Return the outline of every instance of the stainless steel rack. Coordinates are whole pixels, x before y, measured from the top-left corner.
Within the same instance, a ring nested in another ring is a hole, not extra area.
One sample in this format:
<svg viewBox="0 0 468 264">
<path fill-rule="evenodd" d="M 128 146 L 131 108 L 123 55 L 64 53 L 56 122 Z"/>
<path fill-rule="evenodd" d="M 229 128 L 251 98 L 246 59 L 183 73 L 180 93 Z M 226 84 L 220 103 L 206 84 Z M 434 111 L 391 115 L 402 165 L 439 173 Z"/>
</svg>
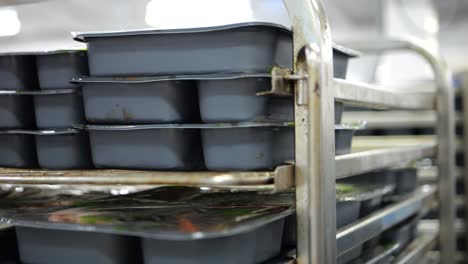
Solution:
<svg viewBox="0 0 468 264">
<path fill-rule="evenodd" d="M 284 94 L 293 91 L 295 98 L 295 164 L 283 166 L 272 172 L 225 172 L 221 173 L 199 172 L 91 171 L 59 172 L 48 171 L 0 170 L 0 184 L 15 186 L 81 186 L 85 188 L 113 188 L 124 186 L 147 188 L 159 185 L 184 185 L 259 191 L 279 191 L 295 186 L 298 234 L 296 263 L 336 263 L 337 256 L 372 237 L 396 225 L 411 216 L 420 213 L 419 208 L 430 209 L 438 201 L 440 212 L 440 226 L 430 238 L 422 237 L 400 258 L 398 263 L 410 263 L 418 256 L 431 249 L 436 236 L 440 241 L 440 263 L 454 263 L 455 247 L 453 222 L 455 214 L 454 195 L 455 178 L 454 163 L 454 128 L 453 97 L 449 72 L 439 56 L 429 51 L 417 42 L 405 40 L 376 40 L 350 45 L 362 52 L 375 53 L 409 50 L 418 54 L 432 66 L 434 72 L 436 91 L 431 93 L 421 92 L 403 93 L 367 84 L 357 83 L 332 78 L 332 45 L 329 24 L 320 0 L 283 0 L 289 14 L 293 30 L 295 67 L 293 72 L 272 71 L 273 92 Z M 334 99 L 346 102 L 377 109 L 433 110 L 436 114 L 437 136 L 435 142 L 417 143 L 361 151 L 356 153 L 335 157 L 334 148 Z M 438 159 L 438 184 L 434 186 L 423 186 L 418 191 L 395 204 L 385 208 L 358 222 L 337 231 L 335 226 L 336 202 L 335 189 L 336 179 L 343 178 L 393 166 L 405 162 L 434 156 Z"/>
<path fill-rule="evenodd" d="M 442 263 L 453 263 L 455 247 L 453 221 L 455 216 L 454 195 L 454 129 L 453 94 L 451 87 L 450 73 L 438 55 L 432 53 L 414 41 L 392 40 L 371 40 L 349 46 L 363 52 L 377 53 L 407 50 L 417 53 L 431 65 L 434 73 L 437 90 L 433 94 L 421 93 L 403 93 L 390 90 L 378 89 L 374 86 L 331 79 L 331 47 L 329 26 L 320 1 L 285 1 L 293 24 L 296 61 L 295 67 L 296 127 L 296 197 L 298 224 L 298 254 L 297 259 L 299 263 L 335 263 L 337 254 L 337 245 L 344 234 L 364 242 L 366 237 L 361 238 L 358 234 L 366 225 L 361 222 L 337 233 L 334 226 L 328 223 L 335 223 L 335 179 L 358 174 L 373 170 L 382 169 L 404 160 L 408 161 L 434 155 L 438 158 L 438 193 L 440 216 L 440 259 Z M 337 158 L 337 163 L 333 163 L 333 123 L 333 101 L 336 99 L 368 107 L 413 110 L 433 110 L 437 112 L 437 120 L 436 124 L 437 136 L 435 145 L 419 144 L 413 147 L 391 148 L 367 151 Z M 385 209 L 371 217 L 376 217 L 391 213 Z M 394 206 L 403 206 L 400 212 L 404 212 L 407 208 L 402 205 L 408 201 L 404 201 Z"/>
</svg>

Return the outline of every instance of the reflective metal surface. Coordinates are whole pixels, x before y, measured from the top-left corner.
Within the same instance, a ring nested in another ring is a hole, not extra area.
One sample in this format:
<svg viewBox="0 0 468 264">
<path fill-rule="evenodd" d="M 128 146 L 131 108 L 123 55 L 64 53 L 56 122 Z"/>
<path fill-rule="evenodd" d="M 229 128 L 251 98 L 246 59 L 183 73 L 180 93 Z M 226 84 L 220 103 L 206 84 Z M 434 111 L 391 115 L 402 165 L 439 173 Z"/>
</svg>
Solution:
<svg viewBox="0 0 468 264">
<path fill-rule="evenodd" d="M 455 206 L 453 202 L 455 194 L 455 178 L 454 174 L 455 166 L 455 124 L 454 101 L 454 91 L 452 81 L 452 75 L 440 55 L 432 52 L 418 41 L 408 39 L 406 40 L 391 40 L 380 39 L 376 40 L 368 40 L 357 43 L 348 43 L 347 45 L 360 51 L 368 53 L 380 53 L 392 51 L 412 51 L 424 59 L 429 63 L 433 71 L 435 82 L 437 86 L 436 108 L 437 110 L 437 122 L 436 126 L 438 146 L 437 152 L 439 175 L 439 190 L 440 208 L 439 213 L 441 224 L 440 233 L 441 255 L 441 262 L 446 263 L 454 263 L 455 248 L 454 231 L 453 223 L 455 218 Z"/>
<path fill-rule="evenodd" d="M 297 220 L 297 263 L 336 263 L 336 255 L 335 226 L 328 223 L 335 223 L 335 209 L 334 150 L 333 123 L 334 109 L 333 91 L 330 87 L 333 75 L 332 62 L 332 46 L 330 28 L 320 0 L 283 0 L 288 11 L 293 31 L 295 62 L 294 73 L 298 75 L 308 75 L 308 80 L 298 80 L 295 84 L 295 145 L 296 159 L 295 163 Z"/>
<path fill-rule="evenodd" d="M 332 85 L 332 45 L 330 29 L 322 4 L 320 0 L 283 0 L 292 23 L 295 65 L 294 74 L 308 76 L 308 80 L 298 80 L 295 84 L 295 166 L 297 221 L 297 262 L 301 264 L 310 263 L 319 264 L 336 262 L 336 243 L 335 239 L 336 227 L 331 223 L 335 223 L 335 179 L 329 175 L 335 175 L 334 162 L 334 107 L 334 102 Z"/>
<path fill-rule="evenodd" d="M 468 109 L 467 105 L 468 99 L 468 73 L 462 73 L 461 76 L 462 82 L 462 86 L 461 93 L 463 105 L 462 113 L 463 117 L 463 127 L 466 128 L 468 127 Z M 467 151 L 468 149 L 468 129 L 463 129 L 463 136 L 465 140 L 463 141 L 464 163 L 465 165 L 463 171 L 463 182 L 465 190 L 468 190 L 468 166 L 466 166 L 468 159 Z M 466 191 L 464 196 L 464 214 L 465 220 L 468 219 L 468 194 Z M 465 230 L 465 240 L 468 241 L 468 230 Z M 468 251 L 468 243 L 466 243 L 465 251 Z"/>
<path fill-rule="evenodd" d="M 124 195 L 114 195 L 69 189 L 65 190 L 42 190 L 27 188 L 16 188 L 0 191 L 1 198 L 0 203 L 1 222 L 14 225 L 52 229 L 86 231 L 128 235 L 169 240 L 180 240 L 210 238 L 226 236 L 247 232 L 265 224 L 284 217 L 294 212 L 294 193 L 270 194 L 257 194 L 249 192 L 241 192 L 235 193 L 206 191 L 200 188 L 180 187 L 165 187 Z"/>
<path fill-rule="evenodd" d="M 0 184 L 31 185 L 40 185 L 40 184 L 61 186 L 68 185 L 109 186 L 110 189 L 124 185 L 142 188 L 146 186 L 173 186 L 175 185 L 213 187 L 222 188 L 226 189 L 231 188 L 239 190 L 259 190 L 282 191 L 290 189 L 294 186 L 293 169 L 293 165 L 284 165 L 276 168 L 275 171 L 255 172 L 175 172 L 153 171 L 111 170 L 81 170 L 59 171 L 16 169 L 0 168 Z"/>
<path fill-rule="evenodd" d="M 419 263 L 420 260 L 423 259 L 427 252 L 433 249 L 437 242 L 438 236 L 438 229 L 436 232 L 421 234 L 409 245 L 407 247 L 405 251 L 403 251 L 395 261 L 396 264 L 406 264 Z"/>
<path fill-rule="evenodd" d="M 435 111 L 427 110 L 423 111 L 352 111 L 343 113 L 343 122 L 352 122 L 358 120 L 367 120 L 367 128 L 372 129 L 387 129 L 400 128 L 431 128 L 435 127 L 437 120 Z M 462 124 L 463 120 L 463 116 L 460 114 L 455 114 L 455 120 L 457 125 Z"/>
<path fill-rule="evenodd" d="M 335 98 L 346 102 L 348 101 L 358 105 L 361 104 L 367 106 L 379 108 L 390 107 L 400 109 L 416 109 L 420 110 L 435 109 L 435 97 L 434 93 L 428 93 L 422 92 L 418 93 L 412 92 L 398 92 L 367 84 L 352 82 L 340 79 L 334 79 L 333 85 L 335 92 Z"/>
<path fill-rule="evenodd" d="M 353 153 L 336 157 L 336 178 L 338 179 L 360 174 L 397 165 L 401 163 L 428 157 L 434 156 L 436 152 L 436 145 L 428 143 L 430 144 L 414 144 L 414 146 L 410 146 L 387 148 L 371 150 Z"/>
</svg>

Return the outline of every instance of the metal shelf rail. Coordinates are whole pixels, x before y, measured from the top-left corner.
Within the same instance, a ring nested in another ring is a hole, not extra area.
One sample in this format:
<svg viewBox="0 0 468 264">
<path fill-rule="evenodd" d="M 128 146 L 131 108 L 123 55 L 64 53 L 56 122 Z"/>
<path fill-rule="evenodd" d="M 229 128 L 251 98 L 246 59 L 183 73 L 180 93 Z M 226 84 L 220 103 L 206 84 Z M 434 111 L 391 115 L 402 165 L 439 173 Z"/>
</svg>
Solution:
<svg viewBox="0 0 468 264">
<path fill-rule="evenodd" d="M 442 263 L 453 263 L 455 247 L 453 222 L 455 213 L 454 206 L 454 115 L 452 111 L 453 95 L 450 86 L 450 74 L 437 55 L 431 53 L 415 42 L 395 40 L 389 41 L 378 40 L 355 46 L 362 52 L 381 52 L 403 50 L 411 50 L 425 58 L 433 68 L 437 90 L 433 93 L 401 93 L 365 84 L 356 83 L 332 78 L 332 45 L 329 24 L 320 0 L 283 0 L 292 22 L 295 67 L 293 71 L 272 71 L 272 92 L 281 94 L 294 92 L 295 102 L 295 164 L 282 166 L 271 172 L 151 172 L 106 170 L 61 172 L 0 169 L 0 183 L 12 186 L 81 186 L 85 188 L 115 188 L 121 186 L 131 186 L 135 190 L 160 185 L 184 185 L 259 191 L 279 191 L 295 186 L 296 194 L 297 229 L 297 264 L 310 263 L 316 264 L 337 263 L 337 246 L 341 253 L 350 247 L 350 241 L 362 243 L 377 232 L 381 232 L 418 213 L 419 208 L 432 205 L 431 201 L 437 197 L 440 207 L 440 230 L 441 250 L 440 258 Z M 334 158 L 334 99 L 373 108 L 391 108 L 413 110 L 433 110 L 437 112 L 437 137 L 435 143 L 408 145 L 368 150 Z M 438 157 L 438 173 L 439 179 L 437 187 L 424 187 L 411 196 L 337 232 L 335 225 L 336 215 L 336 198 L 335 191 L 336 179 L 390 167 L 402 162 L 415 160 L 431 156 Z"/>
</svg>

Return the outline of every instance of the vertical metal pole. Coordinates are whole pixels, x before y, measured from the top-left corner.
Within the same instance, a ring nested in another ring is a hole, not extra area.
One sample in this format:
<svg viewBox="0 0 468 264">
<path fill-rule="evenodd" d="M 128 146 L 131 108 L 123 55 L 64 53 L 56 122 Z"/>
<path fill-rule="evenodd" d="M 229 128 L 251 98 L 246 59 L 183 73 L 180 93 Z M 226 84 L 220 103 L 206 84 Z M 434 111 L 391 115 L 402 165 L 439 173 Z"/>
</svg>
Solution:
<svg viewBox="0 0 468 264">
<path fill-rule="evenodd" d="M 440 237 L 441 263 L 455 263 L 456 242 L 455 221 L 455 181 L 455 128 L 454 93 L 452 83 L 452 76 L 440 59 L 439 61 L 433 64 L 436 81 L 438 85 L 437 108 L 437 124 L 438 154 L 437 152 L 439 179 L 439 207 L 440 229 Z"/>
<path fill-rule="evenodd" d="M 463 141 L 464 168 L 461 169 L 462 173 L 464 188 L 464 227 L 465 225 L 464 236 L 465 240 L 468 241 L 468 225 L 467 221 L 468 217 L 468 150 L 468 104 L 468 73 L 460 73 L 460 75 L 462 82 L 461 92 L 463 108 L 462 107 Z M 465 252 L 468 252 L 468 242 L 466 246 Z M 468 263 L 468 259 L 463 262 Z"/>
<path fill-rule="evenodd" d="M 334 129 L 334 94 L 332 88 L 332 48 L 331 37 L 327 19 L 320 0 L 283 0 L 288 10 L 293 25 L 295 69 L 296 73 L 309 76 L 305 79 L 297 82 L 295 88 L 295 153 L 296 157 L 295 166 L 297 218 L 297 262 L 301 264 L 327 264 L 336 262 L 336 219 Z"/>
</svg>

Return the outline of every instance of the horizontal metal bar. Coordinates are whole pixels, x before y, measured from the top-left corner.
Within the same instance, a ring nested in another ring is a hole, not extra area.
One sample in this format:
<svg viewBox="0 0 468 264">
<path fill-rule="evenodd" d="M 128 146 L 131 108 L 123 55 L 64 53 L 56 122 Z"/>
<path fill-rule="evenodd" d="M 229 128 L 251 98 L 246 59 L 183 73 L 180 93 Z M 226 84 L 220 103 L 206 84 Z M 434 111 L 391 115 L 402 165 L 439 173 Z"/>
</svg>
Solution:
<svg viewBox="0 0 468 264">
<path fill-rule="evenodd" d="M 407 247 L 397 258 L 394 263 L 397 264 L 409 264 L 418 263 L 429 251 L 435 247 L 437 241 L 438 235 L 438 229 L 437 232 L 421 234 L 409 245 Z"/>
<path fill-rule="evenodd" d="M 423 111 L 351 111 L 343 113 L 343 123 L 350 123 L 358 121 L 365 120 L 367 129 L 396 129 L 403 128 L 407 129 L 418 128 L 434 128 L 436 124 L 436 115 L 435 111 L 429 110 L 425 110 Z M 460 114 L 456 114 L 455 118 L 456 124 L 461 124 L 462 119 Z"/>
<path fill-rule="evenodd" d="M 356 223 L 338 230 L 337 237 L 337 251 L 342 254 L 361 244 L 388 229 L 402 222 L 412 216 L 424 211 L 428 211 L 433 205 L 436 198 L 436 188 L 432 186 L 426 185 L 419 188 L 415 193 L 404 200 L 394 205 L 389 206 L 363 219 Z"/>
<path fill-rule="evenodd" d="M 414 110 L 431 110 L 435 109 L 435 93 L 423 92 L 404 92 L 386 89 L 377 86 L 340 79 L 334 79 L 335 99 L 346 102 L 373 108 L 390 108 Z"/>
<path fill-rule="evenodd" d="M 425 183 L 435 183 L 438 179 L 438 169 L 435 165 L 430 167 L 423 167 L 418 169 L 418 178 L 420 182 Z M 463 172 L 463 168 L 459 167 L 455 167 L 455 177 L 458 179 L 462 179 Z"/>
<path fill-rule="evenodd" d="M 440 225 L 438 220 L 434 220 L 424 219 L 425 220 L 420 220 L 418 227 L 418 229 L 422 232 L 428 233 L 429 232 L 435 232 L 440 229 L 439 228 Z M 457 219 L 454 223 L 455 231 L 458 237 L 464 235 L 465 228 L 464 219 Z"/>
<path fill-rule="evenodd" d="M 121 186 L 125 185 L 142 188 L 164 186 L 196 186 L 222 188 L 241 190 L 265 190 L 269 189 L 277 191 L 289 189 L 294 186 L 294 182 L 293 165 L 284 165 L 277 167 L 274 171 L 256 172 L 181 172 L 157 171 L 140 171 L 118 170 L 84 170 L 62 171 L 11 169 L 4 168 L 0 169 L 0 184 L 23 186 L 40 185 L 71 186 L 82 186 L 86 185 L 98 188 Z"/>
<path fill-rule="evenodd" d="M 436 141 L 436 137 L 433 135 L 394 135 L 390 136 L 357 136 L 353 138 L 352 147 L 354 152 L 386 148 L 403 147 L 423 145 L 428 144 L 433 144 L 435 147 Z"/>
<path fill-rule="evenodd" d="M 436 152 L 436 148 L 435 144 L 429 143 L 424 144 L 419 144 L 415 146 L 406 146 L 398 148 L 394 147 L 392 148 L 376 149 L 344 155 L 338 156 L 335 158 L 336 162 L 336 178 L 338 179 L 386 168 L 397 165 L 401 163 L 428 157 L 434 156 Z"/>
</svg>

